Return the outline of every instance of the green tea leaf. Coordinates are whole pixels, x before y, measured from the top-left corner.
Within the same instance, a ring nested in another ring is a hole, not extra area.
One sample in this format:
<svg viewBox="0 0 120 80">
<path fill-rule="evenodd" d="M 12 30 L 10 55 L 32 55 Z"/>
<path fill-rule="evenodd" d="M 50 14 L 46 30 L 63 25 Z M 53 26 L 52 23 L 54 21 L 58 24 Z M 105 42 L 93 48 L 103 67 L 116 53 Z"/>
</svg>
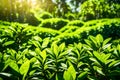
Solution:
<svg viewBox="0 0 120 80">
<path fill-rule="evenodd" d="M 17 64 L 13 61 L 11 61 L 9 65 L 11 68 L 17 72 L 19 72 L 19 68 Z"/>
<path fill-rule="evenodd" d="M 7 46 L 12 44 L 16 41 L 8 41 L 4 43 L 3 46 Z"/>
<path fill-rule="evenodd" d="M 67 75 L 71 75 L 68 77 L 71 78 L 72 75 L 72 80 L 75 80 L 76 78 L 76 72 L 73 66 L 71 64 L 70 66 L 66 72 L 65 73 L 66 77 Z M 65 79 L 68 80 L 69 80 L 69 79 Z"/>
<path fill-rule="evenodd" d="M 96 37 L 97 41 L 102 42 L 103 42 L 103 38 L 101 34 L 98 34 Z"/>
<path fill-rule="evenodd" d="M 116 66 L 120 64 L 120 60 L 115 60 L 117 61 L 113 61 L 113 62 L 109 64 L 109 68 L 115 67 Z"/>
<path fill-rule="evenodd" d="M 92 44 L 91 46 L 92 42 L 86 39 L 85 38 L 85 43 L 91 47 L 92 47 Z"/>
<path fill-rule="evenodd" d="M 78 76 L 78 80 L 84 80 L 85 77 L 87 77 L 87 72 L 83 72 Z"/>
<path fill-rule="evenodd" d="M 102 70 L 101 68 L 97 67 L 96 70 L 98 73 L 105 76 L 105 75 Z"/>
<path fill-rule="evenodd" d="M 35 51 L 37 55 L 40 55 L 41 51 L 40 48 L 36 48 Z"/>
<path fill-rule="evenodd" d="M 104 49 L 105 49 L 111 46 L 111 42 L 110 44 L 107 44 L 102 47 Z"/>
<path fill-rule="evenodd" d="M 47 54 L 46 56 L 46 51 L 44 50 L 40 53 L 43 59 L 43 64 L 45 62 L 46 58 Z"/>
<path fill-rule="evenodd" d="M 103 41 L 103 45 L 101 46 L 105 46 L 111 39 L 112 38 L 108 38 Z"/>
<path fill-rule="evenodd" d="M 27 74 L 28 71 L 30 66 L 30 61 L 28 60 L 22 64 L 20 68 L 20 72 L 22 75 Z"/>
<path fill-rule="evenodd" d="M 96 37 L 92 36 L 89 36 L 89 37 L 92 42 L 93 49 L 95 47 L 99 47 L 98 46 L 97 42 Z"/>
<path fill-rule="evenodd" d="M 64 79 L 67 80 L 74 80 L 71 73 L 67 71 L 65 71 L 64 74 Z"/>
<path fill-rule="evenodd" d="M 55 44 L 53 44 L 52 49 L 56 57 L 58 57 L 58 46 Z"/>
<path fill-rule="evenodd" d="M 3 75 L 1 76 L 7 77 L 11 77 L 12 75 L 13 74 L 2 72 L 0 72 L 0 76 Z"/>
<path fill-rule="evenodd" d="M 65 48 L 65 43 L 62 43 L 59 47 L 59 51 L 62 52 L 63 52 L 63 51 Z"/>
<path fill-rule="evenodd" d="M 48 46 L 49 42 L 49 38 L 45 38 L 43 41 L 42 46 L 42 48 L 44 48 Z"/>
</svg>

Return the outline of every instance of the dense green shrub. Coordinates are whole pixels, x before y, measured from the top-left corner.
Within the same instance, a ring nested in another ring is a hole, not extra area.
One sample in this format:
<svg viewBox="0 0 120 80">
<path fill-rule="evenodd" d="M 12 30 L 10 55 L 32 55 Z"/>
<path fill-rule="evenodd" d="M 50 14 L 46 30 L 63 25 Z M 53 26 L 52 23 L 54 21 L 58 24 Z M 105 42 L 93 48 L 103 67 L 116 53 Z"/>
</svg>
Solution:
<svg viewBox="0 0 120 80">
<path fill-rule="evenodd" d="M 71 21 L 66 25 L 71 26 L 75 26 L 82 27 L 84 24 L 84 22 L 79 20 L 74 20 L 72 21 Z"/>
<path fill-rule="evenodd" d="M 68 14 L 65 14 L 65 19 L 71 20 L 75 20 L 76 19 L 75 14 L 70 13 L 66 13 Z"/>
<path fill-rule="evenodd" d="M 8 26 L 5 26 L 1 25 L 0 28 L 0 37 L 1 43 L 0 41 L 1 46 L 0 44 L 1 48 L 1 51 L 3 51 L 3 50 L 8 48 L 9 47 L 10 47 L 16 50 L 19 50 L 21 46 L 25 43 L 27 43 L 27 42 L 31 37 L 31 35 L 28 35 L 25 31 L 24 33 L 24 28 L 25 28 L 29 25 L 26 24 L 12 23 Z"/>
<path fill-rule="evenodd" d="M 23 30 L 30 34 L 35 35 L 37 35 L 41 37 L 42 39 L 48 37 L 52 38 L 60 34 L 60 32 L 56 30 L 46 28 L 38 27 L 28 26 L 30 27 L 27 27 Z"/>
<path fill-rule="evenodd" d="M 63 19 L 59 18 L 50 18 L 52 19 L 47 19 L 43 20 L 41 24 L 39 26 L 48 28 L 57 29 L 58 30 L 66 25 L 67 25 L 68 21 L 68 20 Z"/>
<path fill-rule="evenodd" d="M 55 37 L 55 41 L 56 39 L 60 40 L 57 42 L 61 43 L 59 42 L 66 42 L 66 45 L 68 42 L 68 44 L 81 41 L 84 42 L 84 39 L 88 37 L 90 35 L 94 35 L 94 36 L 98 34 L 102 34 L 104 38 L 112 37 L 114 39 L 119 39 L 120 35 L 119 36 L 120 32 L 120 24 L 119 19 L 107 19 L 109 20 L 105 19 L 100 19 L 102 20 L 96 20 L 98 21 L 94 20 L 89 22 L 90 21 L 86 22 L 88 24 L 86 24 L 82 27 L 75 30 L 74 32 L 70 33 L 64 33 L 59 35 Z M 64 29 L 60 31 L 62 31 L 66 30 L 63 28 Z M 71 36 L 72 38 L 72 39 L 70 38 Z M 75 38 L 78 37 L 80 38 Z"/>
<path fill-rule="evenodd" d="M 0 45 L 1 49 L 0 47 L 0 52 L 2 52 L 8 48 L 10 47 L 15 50 L 17 51 L 19 50 L 23 50 L 25 48 L 35 48 L 35 46 L 33 46 L 33 42 L 31 45 L 31 40 L 35 40 L 33 39 L 34 37 L 41 40 L 45 40 L 43 39 L 49 37 L 49 39 L 50 39 L 60 34 L 60 32 L 55 30 L 49 29 L 44 28 L 40 27 L 29 26 L 28 24 L 23 24 L 15 23 L 15 22 L 7 24 L 9 23 L 5 22 L 2 22 L 1 20 L 0 31 Z M 39 43 L 41 46 L 42 42 L 40 41 L 35 41 L 36 44 L 36 42 Z"/>
<path fill-rule="evenodd" d="M 63 32 L 70 33 L 75 31 L 80 27 L 77 26 L 65 26 L 58 31 Z"/>
<path fill-rule="evenodd" d="M 3 26 L 7 26 L 11 25 L 11 23 L 6 21 L 0 21 L 0 25 Z"/>
<path fill-rule="evenodd" d="M 80 37 L 77 33 L 76 35 L 73 31 L 73 33 L 63 33 L 59 35 L 52 39 L 54 41 L 55 41 L 56 44 L 60 44 L 64 42 L 65 42 L 66 45 L 71 44 L 73 44 L 75 41 L 76 43 L 80 42 Z"/>
<path fill-rule="evenodd" d="M 47 12 L 42 12 L 44 13 L 41 13 L 39 17 L 43 19 L 53 18 L 52 14 L 51 14 Z"/>
</svg>

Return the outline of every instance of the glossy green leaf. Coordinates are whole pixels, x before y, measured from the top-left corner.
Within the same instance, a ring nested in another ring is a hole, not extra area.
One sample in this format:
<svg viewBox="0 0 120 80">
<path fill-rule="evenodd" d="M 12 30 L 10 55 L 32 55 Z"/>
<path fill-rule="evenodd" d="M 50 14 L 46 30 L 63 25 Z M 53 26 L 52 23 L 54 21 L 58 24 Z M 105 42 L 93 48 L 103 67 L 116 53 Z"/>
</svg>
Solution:
<svg viewBox="0 0 120 80">
<path fill-rule="evenodd" d="M 16 63 L 13 61 L 11 61 L 9 65 L 11 68 L 17 72 L 19 72 L 19 68 L 17 64 L 18 63 Z"/>
<path fill-rule="evenodd" d="M 40 55 L 41 51 L 40 48 L 36 48 L 35 51 L 37 55 Z"/>
<path fill-rule="evenodd" d="M 103 42 L 103 38 L 101 34 L 98 34 L 96 37 L 97 41 L 102 42 Z"/>
<path fill-rule="evenodd" d="M 105 75 L 102 70 L 103 69 L 96 66 L 94 66 L 94 69 L 100 74 L 105 76 Z"/>
<path fill-rule="evenodd" d="M 27 74 L 28 71 L 30 66 L 30 61 L 28 59 L 27 61 L 23 63 L 20 67 L 20 72 L 22 75 Z"/>
<path fill-rule="evenodd" d="M 8 41 L 4 43 L 3 46 L 7 46 L 12 44 L 16 41 Z"/>
<path fill-rule="evenodd" d="M 92 42 L 86 39 L 85 40 L 86 44 L 90 46 L 91 48 L 92 46 Z"/>
<path fill-rule="evenodd" d="M 95 44 L 97 47 L 97 41 L 95 37 L 91 36 L 89 36 L 90 40 L 93 42 L 92 45 L 93 45 L 94 42 L 94 46 Z"/>
<path fill-rule="evenodd" d="M 65 73 L 64 73 L 64 78 L 65 78 L 65 80 L 69 80 L 69 79 L 66 79 L 66 77 L 65 76 L 69 75 L 69 78 L 72 78 L 72 80 L 75 80 L 76 79 L 76 72 L 74 68 L 71 64 L 67 71 L 65 71 Z M 70 80 L 71 80 L 71 79 Z"/>
<path fill-rule="evenodd" d="M 43 59 L 43 63 L 46 59 L 46 55 L 47 57 L 46 52 L 45 50 L 41 52 L 40 55 L 41 55 Z"/>
<path fill-rule="evenodd" d="M 117 61 L 112 61 L 114 62 L 110 63 L 108 67 L 110 68 L 114 67 L 118 65 L 120 65 L 120 60 L 115 60 Z"/>
<path fill-rule="evenodd" d="M 49 38 L 45 38 L 43 41 L 42 46 L 42 48 L 44 48 L 48 46 L 49 42 Z"/>
<path fill-rule="evenodd" d="M 83 72 L 78 76 L 78 80 L 84 80 L 87 76 L 87 72 Z"/>
<path fill-rule="evenodd" d="M 0 72 L 0 77 L 1 75 L 5 77 L 9 77 L 9 79 L 12 75 L 13 74 L 2 72 Z"/>
<path fill-rule="evenodd" d="M 37 41 L 40 41 L 41 43 L 42 39 L 38 36 L 34 36 L 33 38 Z"/>
<path fill-rule="evenodd" d="M 53 44 L 52 48 L 54 49 L 52 49 L 56 57 L 58 57 L 58 46 L 55 44 Z"/>
<path fill-rule="evenodd" d="M 65 43 L 62 43 L 59 47 L 59 51 L 62 52 L 63 52 L 63 51 L 65 48 Z"/>
<path fill-rule="evenodd" d="M 101 46 L 105 46 L 111 39 L 112 38 L 108 38 L 103 41 L 103 45 Z"/>
<path fill-rule="evenodd" d="M 102 47 L 104 49 L 105 49 L 111 46 L 111 42 L 110 44 L 107 44 Z"/>
<path fill-rule="evenodd" d="M 74 80 L 71 73 L 67 71 L 65 71 L 64 74 L 64 80 Z"/>
</svg>

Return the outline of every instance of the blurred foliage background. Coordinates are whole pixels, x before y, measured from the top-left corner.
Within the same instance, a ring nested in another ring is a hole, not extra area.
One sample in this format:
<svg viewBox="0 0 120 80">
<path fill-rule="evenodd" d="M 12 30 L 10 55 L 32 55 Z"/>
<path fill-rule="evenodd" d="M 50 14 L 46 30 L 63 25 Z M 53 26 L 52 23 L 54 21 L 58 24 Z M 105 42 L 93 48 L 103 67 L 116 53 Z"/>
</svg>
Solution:
<svg viewBox="0 0 120 80">
<path fill-rule="evenodd" d="M 38 25 L 40 23 L 41 19 L 50 18 L 54 17 L 57 18 L 63 18 L 71 20 L 80 20 L 78 19 L 85 21 L 93 19 L 108 18 L 116 18 L 120 17 L 120 0 L 0 0 L 0 19 L 6 21 L 13 21 L 17 22 L 28 23 L 32 25 Z M 44 13 L 46 14 L 43 14 Z"/>
</svg>

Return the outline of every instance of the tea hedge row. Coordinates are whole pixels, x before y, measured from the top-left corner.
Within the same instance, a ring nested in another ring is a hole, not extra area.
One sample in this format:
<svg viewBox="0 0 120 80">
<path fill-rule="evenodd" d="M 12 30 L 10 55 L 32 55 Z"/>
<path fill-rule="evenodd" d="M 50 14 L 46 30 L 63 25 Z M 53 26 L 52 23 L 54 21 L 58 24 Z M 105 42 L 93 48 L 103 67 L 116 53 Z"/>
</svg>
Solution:
<svg viewBox="0 0 120 80">
<path fill-rule="evenodd" d="M 74 26 L 69 28 L 65 27 L 64 26 L 61 30 L 60 28 L 60 31 L 65 32 L 65 33 L 63 33 L 55 37 L 54 40 L 60 43 L 65 42 L 67 44 L 68 44 L 81 41 L 83 42 L 85 38 L 86 38 L 90 35 L 94 35 L 94 36 L 98 34 L 102 34 L 104 38 L 112 37 L 114 39 L 119 39 L 120 37 L 120 21 L 119 23 L 120 19 L 119 18 L 117 19 L 105 19 L 97 20 L 89 21 L 84 23 L 84 26 L 81 27 L 76 29 L 76 28 L 77 27 L 73 28 Z M 68 30 L 68 32 L 70 31 L 69 29 L 74 32 L 69 33 L 66 33 Z"/>
</svg>

